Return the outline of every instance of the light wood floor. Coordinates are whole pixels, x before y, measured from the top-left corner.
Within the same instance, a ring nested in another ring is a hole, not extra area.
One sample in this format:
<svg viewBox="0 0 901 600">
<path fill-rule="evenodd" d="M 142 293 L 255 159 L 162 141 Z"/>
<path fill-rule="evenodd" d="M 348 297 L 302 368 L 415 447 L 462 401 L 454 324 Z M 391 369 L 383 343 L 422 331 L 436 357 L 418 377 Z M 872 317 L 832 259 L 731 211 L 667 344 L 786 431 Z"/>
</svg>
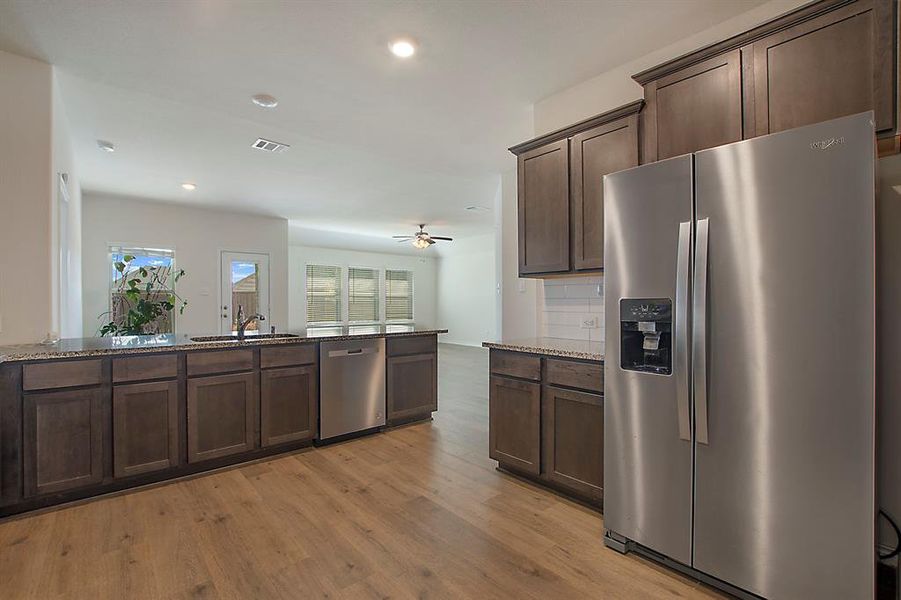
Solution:
<svg viewBox="0 0 901 600">
<path fill-rule="evenodd" d="M 442 345 L 440 351 L 440 410 L 433 421 L 319 449 L 279 457 L 269 461 L 7 522 L 0 524 L 0 598 L 5 599 L 270 598 L 714 598 L 719 596 L 701 585 L 634 556 L 623 556 L 602 546 L 602 518 L 598 513 L 497 472 L 487 456 L 487 353 L 481 349 Z"/>
</svg>

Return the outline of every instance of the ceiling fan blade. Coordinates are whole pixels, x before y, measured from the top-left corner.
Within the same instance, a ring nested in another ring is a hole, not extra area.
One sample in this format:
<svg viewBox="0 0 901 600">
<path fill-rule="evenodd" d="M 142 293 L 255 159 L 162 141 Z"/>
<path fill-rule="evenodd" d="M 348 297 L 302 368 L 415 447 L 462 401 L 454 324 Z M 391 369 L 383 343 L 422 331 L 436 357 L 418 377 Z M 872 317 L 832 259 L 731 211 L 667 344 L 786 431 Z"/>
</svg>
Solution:
<svg viewBox="0 0 901 600">
<path fill-rule="evenodd" d="M 396 239 L 395 241 L 399 243 L 406 243 L 412 241 L 413 238 L 403 238 L 401 239 Z"/>
<path fill-rule="evenodd" d="M 452 241 L 453 241 L 453 238 L 449 237 L 439 236 L 431 236 L 431 239 L 435 240 Z"/>
<path fill-rule="evenodd" d="M 430 245 L 435 244 L 435 242 L 433 238 L 429 237 L 430 238 L 426 238 L 426 240 Z"/>
<path fill-rule="evenodd" d="M 392 236 L 392 238 L 397 239 L 411 239 L 415 236 L 403 235 L 394 235 L 396 236 Z"/>
</svg>

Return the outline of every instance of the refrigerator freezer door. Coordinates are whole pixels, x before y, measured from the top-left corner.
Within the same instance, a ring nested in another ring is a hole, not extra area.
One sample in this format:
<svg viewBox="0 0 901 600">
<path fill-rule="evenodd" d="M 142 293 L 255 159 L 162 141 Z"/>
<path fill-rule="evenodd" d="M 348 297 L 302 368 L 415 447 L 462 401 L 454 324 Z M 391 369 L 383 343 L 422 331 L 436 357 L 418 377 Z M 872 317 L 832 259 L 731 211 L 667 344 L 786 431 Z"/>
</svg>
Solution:
<svg viewBox="0 0 901 600">
<path fill-rule="evenodd" d="M 696 219 L 709 219 L 706 339 L 706 381 L 694 381 L 696 389 L 706 385 L 708 444 L 696 443 L 694 534 L 694 568 L 769 599 L 835 599 L 874 597 L 874 134 L 871 112 L 696 153 Z"/>
<path fill-rule="evenodd" d="M 691 533 L 691 443 L 688 439 L 688 351 L 688 286 L 692 208 L 692 156 L 684 156 L 605 176 L 605 309 L 606 313 L 604 500 L 606 528 L 683 563 L 690 563 Z M 621 369 L 620 299 L 653 299 L 672 302 L 673 338 L 672 375 Z M 684 280 L 677 294 L 677 275 L 680 271 Z"/>
</svg>

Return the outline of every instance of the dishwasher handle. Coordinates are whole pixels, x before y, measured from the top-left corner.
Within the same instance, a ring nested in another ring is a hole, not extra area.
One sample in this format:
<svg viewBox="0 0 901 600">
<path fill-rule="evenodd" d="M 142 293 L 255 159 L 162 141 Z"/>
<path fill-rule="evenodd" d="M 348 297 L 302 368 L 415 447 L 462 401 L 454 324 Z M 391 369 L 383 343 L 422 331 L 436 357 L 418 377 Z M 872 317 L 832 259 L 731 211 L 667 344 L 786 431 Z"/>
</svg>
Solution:
<svg viewBox="0 0 901 600">
<path fill-rule="evenodd" d="M 333 350 L 328 352 L 328 358 L 334 358 L 346 357 L 378 353 L 378 348 L 366 347 L 364 348 Z"/>
</svg>

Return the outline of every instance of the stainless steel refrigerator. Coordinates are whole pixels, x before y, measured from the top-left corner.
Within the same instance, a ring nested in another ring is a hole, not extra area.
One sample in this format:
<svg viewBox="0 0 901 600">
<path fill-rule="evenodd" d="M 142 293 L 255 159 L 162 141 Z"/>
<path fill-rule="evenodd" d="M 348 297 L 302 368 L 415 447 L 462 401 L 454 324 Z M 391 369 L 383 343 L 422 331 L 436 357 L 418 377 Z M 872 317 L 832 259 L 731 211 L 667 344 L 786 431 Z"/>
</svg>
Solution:
<svg viewBox="0 0 901 600">
<path fill-rule="evenodd" d="M 636 550 L 747 592 L 771 599 L 855 599 L 875 596 L 875 351 L 874 130 L 872 113 L 864 113 L 661 161 L 605 176 L 605 309 L 606 313 L 604 504 L 605 539 L 612 548 Z"/>
</svg>

